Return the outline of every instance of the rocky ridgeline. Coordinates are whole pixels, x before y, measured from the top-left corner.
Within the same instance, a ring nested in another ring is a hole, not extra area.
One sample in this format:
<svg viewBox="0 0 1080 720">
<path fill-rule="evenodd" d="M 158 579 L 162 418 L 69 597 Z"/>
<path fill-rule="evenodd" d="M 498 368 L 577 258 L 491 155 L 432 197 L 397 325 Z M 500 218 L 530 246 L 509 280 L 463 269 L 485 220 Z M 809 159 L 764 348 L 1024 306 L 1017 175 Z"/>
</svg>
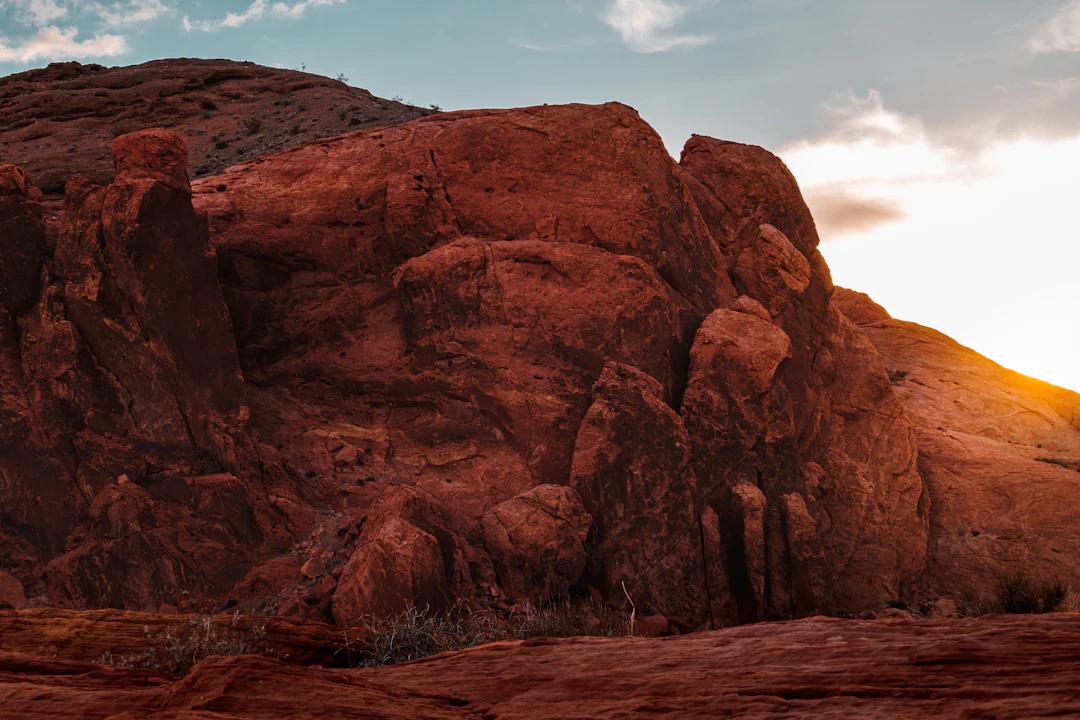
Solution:
<svg viewBox="0 0 1080 720">
<path fill-rule="evenodd" d="M 366 128 L 404 122 L 431 112 L 393 100 L 385 100 L 336 80 L 304 72 L 265 67 L 246 62 L 184 58 L 155 61 L 125 68 L 65 62 L 0 78 L 0 162 L 19 164 L 48 195 L 63 193 L 66 178 L 78 173 L 101 185 L 112 179 L 111 141 L 119 135 L 151 127 L 171 128 L 183 134 L 189 149 L 189 169 L 195 176 L 218 172 L 233 164 L 314 140 Z"/>
<path fill-rule="evenodd" d="M 443 114 L 302 146 L 188 184 L 187 148 L 177 133 L 152 129 L 118 137 L 113 144 L 115 173 L 106 185 L 69 177 L 61 222 L 45 222 L 40 193 L 17 166 L 0 167 L 0 544 L 0 604 L 170 611 L 221 607 L 353 624 L 365 615 L 465 601 L 499 608 L 579 594 L 665 618 L 679 632 L 757 620 L 876 609 L 886 604 L 991 592 L 1000 574 L 1021 568 L 1035 575 L 1080 582 L 1080 534 L 1066 516 L 1080 499 L 1077 471 L 1045 459 L 1080 460 L 1080 401 L 1073 393 L 1017 378 L 931 331 L 893 321 L 866 300 L 833 288 L 810 213 L 785 165 L 763 149 L 695 136 L 675 163 L 654 131 L 626 106 L 608 103 Z"/>
</svg>

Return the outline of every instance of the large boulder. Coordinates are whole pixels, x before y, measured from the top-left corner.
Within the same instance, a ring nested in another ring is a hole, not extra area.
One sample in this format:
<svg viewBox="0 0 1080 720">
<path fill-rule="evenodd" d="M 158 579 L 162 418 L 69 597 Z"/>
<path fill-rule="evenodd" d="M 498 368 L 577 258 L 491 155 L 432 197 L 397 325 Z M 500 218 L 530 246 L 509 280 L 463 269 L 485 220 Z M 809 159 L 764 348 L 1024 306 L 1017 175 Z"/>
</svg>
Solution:
<svg viewBox="0 0 1080 720">
<path fill-rule="evenodd" d="M 585 544 L 592 521 L 577 493 L 568 487 L 555 485 L 541 485 L 495 506 L 483 518 L 484 547 L 491 556 L 502 589 L 513 598 L 534 603 L 542 603 L 564 597 L 577 585 L 586 567 L 587 557 Z"/>
</svg>

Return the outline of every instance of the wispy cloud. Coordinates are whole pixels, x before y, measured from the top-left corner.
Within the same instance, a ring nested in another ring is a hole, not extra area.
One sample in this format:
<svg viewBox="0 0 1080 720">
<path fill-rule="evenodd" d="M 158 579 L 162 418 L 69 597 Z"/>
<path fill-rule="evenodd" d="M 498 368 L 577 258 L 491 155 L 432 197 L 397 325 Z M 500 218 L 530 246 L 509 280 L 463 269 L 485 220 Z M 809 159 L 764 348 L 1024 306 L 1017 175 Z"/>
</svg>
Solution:
<svg viewBox="0 0 1080 720">
<path fill-rule="evenodd" d="M 252 22 L 259 21 L 270 15 L 283 18 L 296 19 L 303 17 L 310 8 L 345 4 L 346 0 L 301 0 L 294 2 L 270 2 L 266 0 L 254 0 L 241 12 L 229 12 L 222 18 L 206 20 L 193 20 L 186 16 L 182 19 L 182 26 L 185 31 L 193 31 L 214 32 L 222 29 L 237 28 Z"/>
<path fill-rule="evenodd" d="M 1071 0 L 1052 16 L 1035 32 L 1030 41 L 1030 48 L 1037 53 L 1071 53 L 1080 52 L 1080 0 Z"/>
<path fill-rule="evenodd" d="M 117 2 L 106 5 L 99 2 L 86 3 L 85 9 L 99 17 L 106 26 L 113 27 L 125 27 L 151 21 L 170 12 L 171 8 L 161 0 L 128 0 L 124 2 Z"/>
<path fill-rule="evenodd" d="M 124 37 L 111 34 L 99 34 L 84 40 L 77 40 L 78 27 L 61 28 L 56 26 L 46 26 L 40 28 L 32 37 L 13 46 L 6 39 L 0 38 L 0 62 L 12 62 L 27 63 L 43 59 L 54 60 L 64 58 L 107 57 L 125 54 L 129 50 Z"/>
<path fill-rule="evenodd" d="M 697 47 L 709 43 L 712 39 L 711 35 L 677 33 L 676 28 L 688 12 L 688 5 L 672 0 L 613 0 L 602 18 L 608 25 L 618 32 L 624 44 L 635 52 L 650 53 L 665 52 L 673 49 Z"/>
</svg>

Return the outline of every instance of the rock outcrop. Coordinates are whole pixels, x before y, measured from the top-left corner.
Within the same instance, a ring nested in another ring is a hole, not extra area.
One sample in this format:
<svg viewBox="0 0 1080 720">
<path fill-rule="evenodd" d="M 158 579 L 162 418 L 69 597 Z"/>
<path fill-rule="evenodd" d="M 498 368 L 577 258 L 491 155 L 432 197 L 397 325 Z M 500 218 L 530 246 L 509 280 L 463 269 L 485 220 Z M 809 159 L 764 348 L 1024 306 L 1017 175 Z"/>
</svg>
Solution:
<svg viewBox="0 0 1080 720">
<path fill-rule="evenodd" d="M 272 538 L 276 521 L 246 428 L 248 412 L 229 315 L 223 301 L 205 219 L 192 209 L 183 140 L 167 131 L 151 131 L 120 137 L 114 145 L 117 179 L 103 188 L 77 178 L 68 181 L 64 220 L 54 247 L 47 247 L 38 197 L 20 172 L 5 168 L 1 255 L 6 278 L 3 298 L 3 431 L 0 435 L 0 465 L 4 473 L 0 527 L 6 550 L 0 568 L 20 579 L 27 595 L 39 602 L 96 607 L 177 607 L 218 597 L 246 572 L 254 549 Z"/>
<path fill-rule="evenodd" d="M 1022 423 L 962 415 L 964 440 L 944 430 L 942 399 L 897 381 L 891 345 L 877 339 L 884 312 L 835 293 L 809 211 L 784 164 L 763 149 L 694 136 L 677 164 L 633 109 L 613 103 L 447 113 L 313 143 L 190 182 L 191 148 L 172 130 L 152 129 L 116 137 L 107 184 L 69 177 L 61 222 L 48 224 L 33 177 L 12 165 L 0 167 L 0 437 L 0 604 L 127 608 L 148 611 L 242 609 L 350 624 L 417 605 L 439 610 L 461 602 L 501 608 L 586 595 L 634 610 L 656 627 L 682 632 L 757 620 L 860 611 L 993 585 L 999 569 L 1036 557 L 1039 570 L 1072 578 L 1074 535 L 1060 506 L 1073 498 L 1064 474 L 1074 458 L 1077 407 L 1070 395 L 1044 388 Z M 1002 520 L 994 483 L 967 494 L 970 448 L 1025 440 L 1046 446 L 1037 494 L 1015 497 L 1033 458 L 1016 467 L 1004 496 L 1032 513 Z M 19 81 L 66 76 L 83 85 L 113 72 L 64 66 Z M 963 380 L 969 408 L 984 400 L 982 381 L 1016 382 L 978 373 Z M 246 84 L 263 71 L 246 66 L 213 82 Z"/>
<path fill-rule="evenodd" d="M 631 598 L 646 610 L 672 615 L 684 629 L 745 619 L 863 608 L 903 596 L 922 568 L 927 510 L 911 431 L 872 347 L 830 304 L 831 286 L 808 212 L 787 169 L 765 151 L 695 137 L 681 166 L 670 161 L 658 137 L 627 107 L 614 104 L 448 114 L 287 152 L 195 184 L 196 205 L 208 214 L 259 435 L 292 463 L 318 468 L 311 482 L 348 496 L 352 514 L 376 504 L 386 479 L 416 487 L 427 496 L 437 520 L 393 544 L 434 558 L 434 539 L 445 558 L 464 557 L 472 584 L 500 598 L 504 593 L 487 541 L 501 545 L 483 525 L 492 508 L 540 485 L 568 485 L 578 492 L 592 521 L 580 589 L 592 587 L 612 603 Z M 727 358 L 707 356 L 715 315 L 745 317 L 790 346 L 773 358 L 768 343 L 743 350 L 764 376 L 725 375 Z M 732 489 L 744 483 L 762 494 L 761 536 L 748 560 L 733 527 L 748 525 L 733 513 Z M 763 396 L 772 397 L 771 418 L 757 417 Z M 462 576 L 461 562 L 446 561 L 448 572 Z M 762 589 L 760 600 L 746 604 L 755 584 Z M 397 597 L 414 596 L 411 580 Z"/>
</svg>

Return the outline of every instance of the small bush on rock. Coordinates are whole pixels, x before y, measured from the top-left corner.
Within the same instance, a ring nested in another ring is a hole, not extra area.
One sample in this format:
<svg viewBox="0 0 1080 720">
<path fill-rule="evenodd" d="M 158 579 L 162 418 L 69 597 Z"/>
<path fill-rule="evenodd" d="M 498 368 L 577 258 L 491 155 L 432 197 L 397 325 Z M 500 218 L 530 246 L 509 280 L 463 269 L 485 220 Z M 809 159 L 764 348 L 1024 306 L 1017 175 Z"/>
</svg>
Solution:
<svg viewBox="0 0 1080 720">
<path fill-rule="evenodd" d="M 101 664 L 175 674 L 183 673 L 202 660 L 213 656 L 274 655 L 266 639 L 266 624 L 244 623 L 238 612 L 229 619 L 210 615 L 190 619 L 166 630 L 154 633 L 147 631 L 148 648 L 142 652 L 119 657 L 110 652 L 106 653 L 97 661 Z"/>
<path fill-rule="evenodd" d="M 362 620 L 365 631 L 362 636 L 350 639 L 347 649 L 350 665 L 368 667 L 408 662 L 439 653 L 462 650 L 488 643 L 506 640 L 521 640 L 538 637 L 565 637 L 588 636 L 616 637 L 630 635 L 629 620 L 618 616 L 597 603 L 564 601 L 543 606 L 525 604 L 515 608 L 505 615 L 485 610 L 475 610 L 460 604 L 443 613 L 436 613 L 427 608 L 411 607 L 396 615 L 385 617 L 367 617 Z"/>
<path fill-rule="evenodd" d="M 1002 579 L 998 587 L 997 597 L 1000 611 L 1007 613 L 1046 613 L 1059 611 L 1063 608 L 1069 595 L 1069 587 L 1061 582 L 1037 582 L 1022 573 L 1016 573 Z"/>
</svg>

